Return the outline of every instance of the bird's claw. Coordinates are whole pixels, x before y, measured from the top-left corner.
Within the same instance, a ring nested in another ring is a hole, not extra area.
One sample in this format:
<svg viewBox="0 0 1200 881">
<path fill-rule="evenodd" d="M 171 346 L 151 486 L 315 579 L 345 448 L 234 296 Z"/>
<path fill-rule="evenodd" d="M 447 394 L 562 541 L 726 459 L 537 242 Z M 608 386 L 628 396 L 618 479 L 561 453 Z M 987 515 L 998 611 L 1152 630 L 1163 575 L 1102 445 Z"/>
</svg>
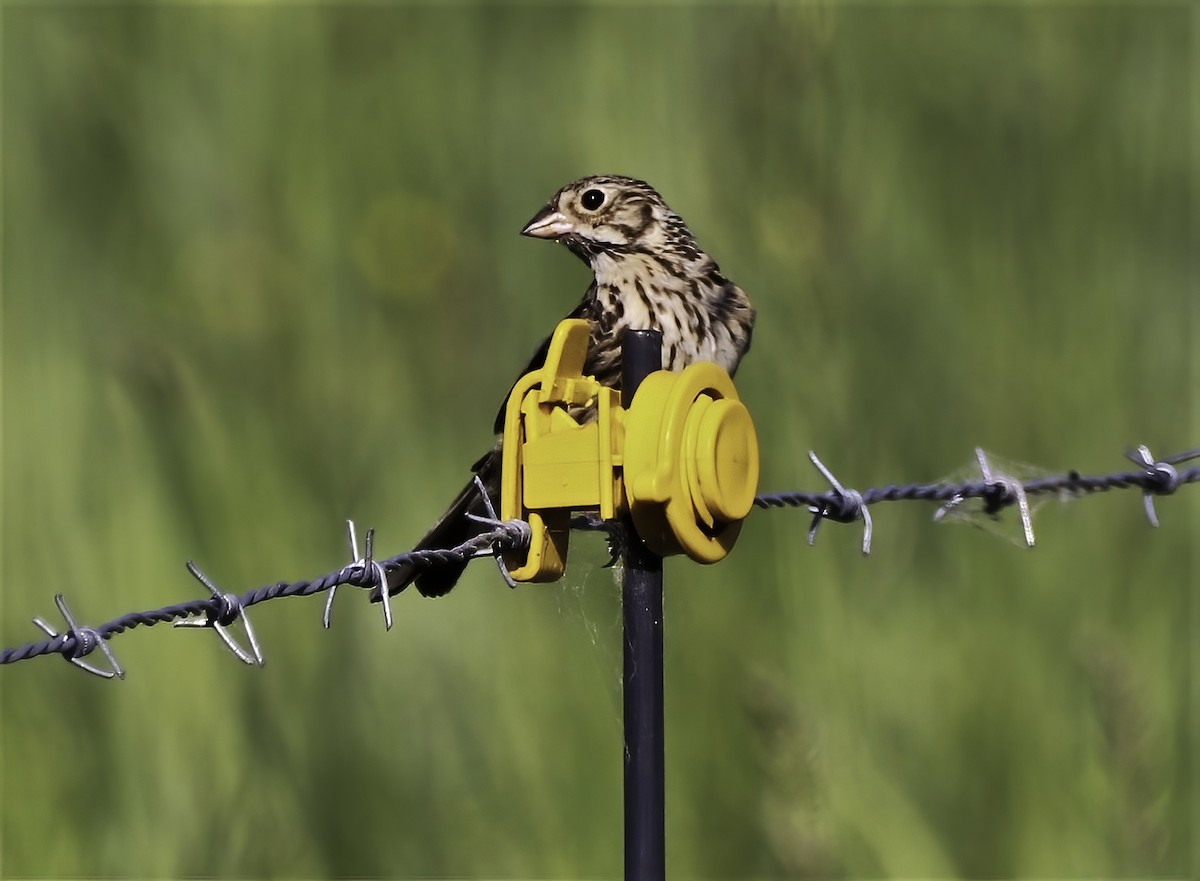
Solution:
<svg viewBox="0 0 1200 881">
<path fill-rule="evenodd" d="M 629 545 L 629 536 L 626 524 L 621 520 L 615 519 L 604 522 L 603 526 L 607 539 L 607 543 L 610 559 L 604 564 L 603 568 L 612 568 L 622 559 Z"/>
</svg>

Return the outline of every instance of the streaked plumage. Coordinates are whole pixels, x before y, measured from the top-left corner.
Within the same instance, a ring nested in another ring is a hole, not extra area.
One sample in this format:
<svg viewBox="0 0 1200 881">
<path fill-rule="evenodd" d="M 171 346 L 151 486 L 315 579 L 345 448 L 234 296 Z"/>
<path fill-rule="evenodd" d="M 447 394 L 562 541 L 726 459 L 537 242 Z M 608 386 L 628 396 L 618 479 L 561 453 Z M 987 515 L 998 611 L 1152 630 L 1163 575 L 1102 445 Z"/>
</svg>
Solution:
<svg viewBox="0 0 1200 881">
<path fill-rule="evenodd" d="M 714 361 L 732 375 L 750 345 L 755 313 L 742 290 L 722 275 L 719 267 L 698 245 L 682 219 L 669 208 L 658 193 L 643 181 L 621 176 L 593 176 L 576 181 L 560 189 L 523 229 L 523 235 L 560 241 L 591 268 L 595 278 L 581 302 L 568 317 L 588 319 L 592 343 L 584 370 L 609 387 L 619 387 L 621 374 L 621 337 L 625 329 L 657 329 L 663 333 L 663 369 L 679 370 L 696 361 Z M 484 508 L 474 481 L 466 487 L 416 547 L 420 548 L 453 547 L 481 530 L 466 514 L 482 514 Z M 421 571 L 403 566 L 389 573 L 390 593 L 398 592 L 415 580 L 421 594 L 438 597 L 453 588 L 465 566 L 454 565 Z M 498 445 L 473 466 L 498 506 L 500 457 Z M 543 365 L 549 337 L 535 352 L 522 375 Z M 494 424 L 497 434 L 503 429 L 503 404 Z"/>
</svg>

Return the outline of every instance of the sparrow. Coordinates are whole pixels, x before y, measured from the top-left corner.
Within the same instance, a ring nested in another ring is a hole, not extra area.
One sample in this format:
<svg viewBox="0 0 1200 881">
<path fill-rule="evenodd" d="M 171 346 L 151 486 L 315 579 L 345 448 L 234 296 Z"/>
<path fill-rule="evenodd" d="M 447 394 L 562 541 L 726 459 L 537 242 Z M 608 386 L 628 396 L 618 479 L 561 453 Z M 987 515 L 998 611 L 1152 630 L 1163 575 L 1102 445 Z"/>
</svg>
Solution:
<svg viewBox="0 0 1200 881">
<path fill-rule="evenodd" d="M 749 348 L 756 314 L 743 290 L 724 276 L 716 262 L 701 249 L 685 223 L 647 182 L 622 175 L 585 176 L 561 188 L 522 229 L 522 235 L 559 242 L 591 268 L 594 277 L 580 304 L 566 317 L 588 321 L 591 342 L 583 371 L 606 386 L 620 389 L 622 335 L 626 329 L 652 329 L 662 332 L 662 369 L 677 371 L 699 361 L 715 362 L 732 376 Z M 499 442 L 472 466 L 473 477 L 415 548 L 451 548 L 466 541 L 486 528 L 467 515 L 485 516 L 487 509 L 481 492 L 485 490 L 494 510 L 499 510 L 501 455 Z M 454 587 L 466 566 L 466 562 L 426 568 L 403 564 L 388 572 L 388 594 L 396 594 L 413 582 L 422 596 L 442 596 Z M 518 377 L 544 366 L 550 340 L 547 336 Z M 507 395 L 494 422 L 494 433 L 502 435 Z M 572 414 L 583 420 L 596 418 L 593 411 Z"/>
</svg>

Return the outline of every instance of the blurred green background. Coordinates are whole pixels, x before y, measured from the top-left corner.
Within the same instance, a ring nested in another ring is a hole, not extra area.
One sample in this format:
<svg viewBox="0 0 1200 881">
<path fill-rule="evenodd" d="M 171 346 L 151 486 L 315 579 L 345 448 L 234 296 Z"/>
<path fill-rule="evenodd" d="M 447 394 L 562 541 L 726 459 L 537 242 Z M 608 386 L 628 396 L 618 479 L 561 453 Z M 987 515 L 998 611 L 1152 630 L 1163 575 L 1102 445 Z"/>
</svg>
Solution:
<svg viewBox="0 0 1200 881">
<path fill-rule="evenodd" d="M 227 590 L 318 575 L 345 563 L 343 518 L 375 527 L 385 555 L 410 547 L 489 442 L 493 409 L 534 344 L 574 305 L 590 279 L 567 252 L 516 234 L 561 184 L 589 172 L 629 173 L 653 182 L 760 309 L 754 348 L 737 377 L 763 442 L 763 490 L 821 486 L 804 455 L 812 447 L 848 485 L 935 480 L 970 462 L 975 445 L 1052 470 L 1122 471 L 1122 450 L 1141 441 L 1163 454 L 1199 444 L 1196 273 L 1198 18 L 1186 4 L 688 6 L 115 4 L 6 4 L 3 13 L 3 536 L 0 637 L 6 646 L 29 640 L 60 589 L 85 623 L 203 595 L 182 566 L 194 558 Z M 878 507 L 873 556 L 860 558 L 858 529 L 827 525 L 810 550 L 803 511 L 754 512 L 732 557 L 717 567 L 667 564 L 668 867 L 674 877 L 1194 877 L 1198 865 L 1196 529 L 1200 491 L 1160 501 L 1161 529 L 1148 528 L 1136 493 L 1117 493 L 1039 512 L 1034 552 L 978 530 L 935 526 L 919 504 Z M 390 635 L 361 595 L 343 596 L 325 633 L 320 598 L 271 603 L 253 615 L 269 664 L 260 672 L 238 666 L 211 635 L 144 628 L 113 642 L 129 679 L 108 685 L 46 658 L 0 670 L 3 877 L 618 877 L 622 864 L 619 593 L 596 536 L 583 536 L 562 584 L 509 589 L 482 563 L 444 600 L 402 595 Z"/>
</svg>

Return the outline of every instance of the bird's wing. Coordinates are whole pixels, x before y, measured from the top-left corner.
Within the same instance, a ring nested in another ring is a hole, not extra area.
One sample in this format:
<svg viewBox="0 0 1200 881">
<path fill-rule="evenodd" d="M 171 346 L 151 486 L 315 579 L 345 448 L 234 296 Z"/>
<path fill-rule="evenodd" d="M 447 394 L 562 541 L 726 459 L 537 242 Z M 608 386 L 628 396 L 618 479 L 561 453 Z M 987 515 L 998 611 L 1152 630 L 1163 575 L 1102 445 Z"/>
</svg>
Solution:
<svg viewBox="0 0 1200 881">
<path fill-rule="evenodd" d="M 499 435 L 504 429 L 507 402 L 517 381 L 523 376 L 544 366 L 552 336 L 547 336 L 536 349 L 526 366 L 517 376 L 501 404 L 494 423 L 494 432 Z M 596 288 L 594 281 L 584 298 L 564 320 L 587 318 L 589 303 L 594 299 Z"/>
</svg>

